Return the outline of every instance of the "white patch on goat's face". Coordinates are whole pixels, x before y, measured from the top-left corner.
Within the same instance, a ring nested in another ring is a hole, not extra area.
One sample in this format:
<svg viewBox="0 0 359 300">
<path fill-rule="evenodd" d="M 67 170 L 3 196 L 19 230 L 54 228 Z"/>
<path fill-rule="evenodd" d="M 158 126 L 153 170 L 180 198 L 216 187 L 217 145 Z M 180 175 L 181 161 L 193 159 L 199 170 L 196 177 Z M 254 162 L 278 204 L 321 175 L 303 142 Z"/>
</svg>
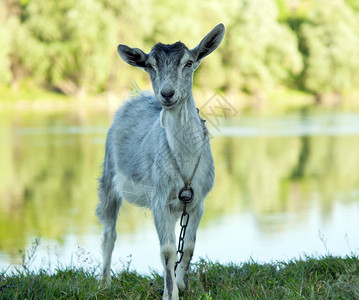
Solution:
<svg viewBox="0 0 359 300">
<path fill-rule="evenodd" d="M 189 98 L 192 90 L 193 76 L 194 67 L 191 53 L 185 45 L 179 42 L 171 45 L 156 44 L 153 48 L 148 57 L 146 66 L 146 70 L 150 75 L 154 92 L 156 97 L 164 109 L 170 109 L 175 107 L 184 100 Z"/>
</svg>

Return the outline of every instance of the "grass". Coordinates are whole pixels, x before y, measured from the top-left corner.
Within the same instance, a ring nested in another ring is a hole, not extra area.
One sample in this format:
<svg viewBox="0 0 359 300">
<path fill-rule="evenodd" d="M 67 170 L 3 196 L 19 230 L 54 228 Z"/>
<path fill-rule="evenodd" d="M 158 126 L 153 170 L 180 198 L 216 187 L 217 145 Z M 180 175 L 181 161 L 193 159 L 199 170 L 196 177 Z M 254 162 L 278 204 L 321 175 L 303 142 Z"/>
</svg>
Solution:
<svg viewBox="0 0 359 300">
<path fill-rule="evenodd" d="M 180 292 L 180 299 L 338 299 L 359 299 L 359 258 L 353 255 L 343 258 L 328 255 L 318 258 L 307 257 L 303 259 L 286 262 L 277 262 L 269 264 L 260 264 L 253 262 L 244 263 L 240 265 L 233 264 L 223 265 L 205 260 L 201 260 L 193 265 L 190 275 L 190 284 L 188 290 Z M 98 279 L 98 270 L 86 271 L 82 269 L 67 268 L 57 269 L 56 273 L 49 274 L 46 270 L 41 270 L 36 273 L 25 269 L 16 271 L 11 274 L 0 273 L 0 299 L 161 299 L 161 293 L 163 286 L 163 277 L 155 272 L 150 275 L 141 275 L 127 269 L 118 274 L 113 274 L 113 279 L 110 286 L 103 285 Z"/>
</svg>

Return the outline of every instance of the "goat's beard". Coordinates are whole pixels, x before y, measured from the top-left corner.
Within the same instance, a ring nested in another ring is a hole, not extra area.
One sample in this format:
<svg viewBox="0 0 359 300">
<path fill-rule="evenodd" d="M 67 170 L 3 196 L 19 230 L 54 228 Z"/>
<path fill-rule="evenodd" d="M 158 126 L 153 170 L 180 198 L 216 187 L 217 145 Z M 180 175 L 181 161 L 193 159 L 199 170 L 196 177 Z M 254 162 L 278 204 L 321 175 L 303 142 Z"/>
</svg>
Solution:
<svg viewBox="0 0 359 300">
<path fill-rule="evenodd" d="M 181 125 L 185 125 L 186 124 L 188 120 L 188 116 L 187 101 L 184 101 L 184 102 L 181 108 L 180 113 L 180 121 Z M 167 111 L 168 110 L 164 108 L 161 110 L 160 117 L 160 124 L 162 128 L 166 128 L 167 125 L 165 119 Z"/>
<path fill-rule="evenodd" d="M 185 125 L 187 123 L 188 117 L 187 101 L 184 101 L 184 105 L 183 103 L 182 108 L 180 114 L 180 119 L 181 125 Z"/>
</svg>

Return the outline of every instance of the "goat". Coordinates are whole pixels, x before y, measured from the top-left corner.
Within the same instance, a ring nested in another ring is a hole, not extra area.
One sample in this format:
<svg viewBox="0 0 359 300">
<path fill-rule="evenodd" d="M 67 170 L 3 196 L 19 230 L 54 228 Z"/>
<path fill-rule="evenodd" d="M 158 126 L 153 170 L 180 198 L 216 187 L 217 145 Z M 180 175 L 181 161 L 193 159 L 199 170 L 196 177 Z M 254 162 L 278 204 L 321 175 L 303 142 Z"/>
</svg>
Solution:
<svg viewBox="0 0 359 300">
<path fill-rule="evenodd" d="M 150 208 L 152 212 L 160 243 L 160 252 L 164 270 L 164 299 L 178 299 L 178 288 L 185 289 L 188 283 L 188 270 L 195 246 L 196 234 L 204 209 L 204 199 L 214 185 L 214 165 L 206 129 L 197 111 L 192 94 L 193 74 L 203 58 L 216 49 L 222 41 L 225 30 L 223 24 L 219 24 L 210 31 L 194 49 L 190 50 L 182 43 L 167 44 L 157 43 L 147 55 L 140 49 L 120 44 L 117 49 L 120 56 L 126 63 L 145 70 L 150 76 L 154 93 L 150 95 L 142 92 L 123 104 L 116 113 L 113 123 L 108 132 L 106 142 L 102 176 L 99 180 L 98 194 L 100 199 L 96 213 L 104 227 L 103 242 L 103 264 L 102 275 L 104 280 L 110 283 L 110 268 L 112 252 L 117 235 L 116 224 L 119 210 L 123 198 L 134 204 Z M 193 197 L 193 201 L 187 204 L 187 211 L 190 217 L 184 240 L 183 256 L 175 272 L 176 249 L 175 225 L 185 207 L 177 195 L 185 184 L 184 197 Z"/>
</svg>

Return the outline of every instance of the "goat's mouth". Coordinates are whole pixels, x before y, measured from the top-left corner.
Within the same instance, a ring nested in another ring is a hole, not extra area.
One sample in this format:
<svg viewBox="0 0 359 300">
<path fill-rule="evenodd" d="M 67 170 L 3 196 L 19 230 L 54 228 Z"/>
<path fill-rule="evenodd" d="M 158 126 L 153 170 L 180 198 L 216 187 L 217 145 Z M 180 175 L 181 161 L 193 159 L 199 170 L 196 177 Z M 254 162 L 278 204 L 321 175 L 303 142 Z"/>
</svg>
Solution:
<svg viewBox="0 0 359 300">
<path fill-rule="evenodd" d="M 164 102 L 161 101 L 161 106 L 165 109 L 171 109 L 175 107 L 176 105 L 177 107 L 178 101 Z"/>
</svg>

